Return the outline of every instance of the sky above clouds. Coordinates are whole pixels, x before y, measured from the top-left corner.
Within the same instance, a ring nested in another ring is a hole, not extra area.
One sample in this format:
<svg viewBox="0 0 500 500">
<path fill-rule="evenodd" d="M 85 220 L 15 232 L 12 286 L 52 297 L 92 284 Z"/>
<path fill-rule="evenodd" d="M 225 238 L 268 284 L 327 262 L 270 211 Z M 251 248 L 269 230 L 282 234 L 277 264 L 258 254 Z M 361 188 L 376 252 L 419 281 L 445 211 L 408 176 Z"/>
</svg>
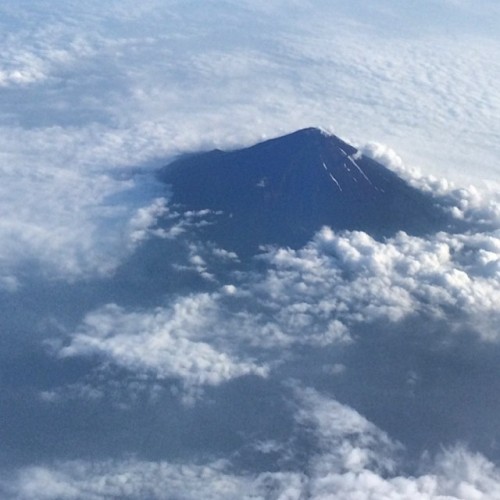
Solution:
<svg viewBox="0 0 500 500">
<path fill-rule="evenodd" d="M 0 5 L 0 380 L 0 496 L 8 499 L 201 498 L 315 498 L 418 499 L 445 498 L 500 499 L 498 400 L 500 269 L 500 120 L 500 5 L 494 0 L 424 0 L 417 2 L 350 0 L 108 0 L 7 0 Z M 362 232 L 322 229 L 301 249 L 268 247 L 252 262 L 200 238 L 199 228 L 215 225 L 220 214 L 208 210 L 186 211 L 169 203 L 170 193 L 155 177 L 155 170 L 182 153 L 244 146 L 308 126 L 320 127 L 343 138 L 433 196 L 437 203 L 466 224 L 464 232 L 412 236 L 401 232 L 381 242 Z"/>
</svg>

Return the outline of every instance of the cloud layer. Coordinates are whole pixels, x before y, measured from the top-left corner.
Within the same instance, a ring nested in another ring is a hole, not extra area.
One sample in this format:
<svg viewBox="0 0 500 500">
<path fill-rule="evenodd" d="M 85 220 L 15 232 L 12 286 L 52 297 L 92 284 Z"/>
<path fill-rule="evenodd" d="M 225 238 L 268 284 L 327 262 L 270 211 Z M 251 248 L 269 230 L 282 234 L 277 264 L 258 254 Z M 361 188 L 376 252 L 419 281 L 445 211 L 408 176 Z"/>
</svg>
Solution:
<svg viewBox="0 0 500 500">
<path fill-rule="evenodd" d="M 1 348 L 0 353 L 0 493 L 7 499 L 201 498 L 241 498 L 500 499 L 497 375 L 499 342 L 500 264 L 499 143 L 499 8 L 493 0 L 426 0 L 404 8 L 397 1 L 251 0 L 200 3 L 175 0 L 41 1 L 23 0 L 0 5 L 0 213 Z M 361 152 L 389 165 L 463 222 L 464 231 L 416 237 L 401 233 L 382 241 L 356 231 L 336 233 L 325 227 L 302 249 L 268 247 L 252 262 L 199 238 L 201 228 L 218 223 L 219 212 L 188 212 L 170 203 L 168 191 L 154 180 L 154 171 L 182 152 L 238 147 L 313 124 L 360 145 Z M 450 178 L 458 184 L 484 180 L 493 192 L 456 188 Z M 405 161 L 382 143 L 390 144 L 405 157 Z M 404 165 L 421 166 L 425 176 Z"/>
<path fill-rule="evenodd" d="M 9 498 L 21 500 L 42 499 L 102 499 L 114 496 L 133 499 L 149 497 L 158 499 L 177 498 L 185 500 L 198 498 L 223 499 L 252 498 L 325 499 L 334 496 L 343 498 L 413 500 L 450 499 L 500 499 L 500 471 L 486 458 L 460 447 L 444 450 L 434 457 L 423 457 L 419 474 L 409 477 L 398 474 L 394 459 L 401 447 L 378 428 L 352 409 L 311 389 L 302 388 L 296 391 L 296 438 L 302 434 L 311 437 L 315 449 L 304 469 L 298 470 L 292 467 L 285 472 L 265 472 L 258 474 L 237 474 L 228 460 L 215 460 L 199 464 L 142 461 L 135 458 L 93 462 L 77 461 L 61 462 L 46 466 L 23 467 L 14 477 L 0 477 L 0 491 Z"/>
<path fill-rule="evenodd" d="M 183 2 L 143 2 L 140 8 L 131 3 L 66 2 L 54 9 L 54 3 L 26 1 L 16 7 L 5 5 L 0 8 L 4 52 L 0 62 L 0 123 L 2 224 L 0 236 L 6 242 L 1 259 L 5 283 L 14 283 L 17 266 L 33 260 L 48 264 L 56 275 L 80 275 L 98 272 L 95 261 L 108 261 L 103 268 L 112 268 L 113 249 L 100 247 L 111 227 L 124 226 L 134 214 L 124 200 L 112 209 L 106 201 L 131 187 L 129 182 L 116 180 L 117 170 L 164 161 L 181 151 L 241 145 L 308 125 L 320 125 L 359 143 L 374 139 L 393 145 L 413 164 L 421 164 L 427 172 L 439 172 L 458 179 L 497 178 L 499 94 L 496 92 L 498 39 L 487 28 L 499 14 L 492 2 L 482 1 L 471 15 L 469 2 L 428 1 L 409 12 L 389 0 L 376 7 L 358 3 L 312 1 L 303 4 L 248 2 L 212 4 L 201 9 Z M 448 36 L 439 23 L 424 23 L 423 18 L 448 19 Z M 52 193 L 48 198 L 37 193 Z"/>
</svg>

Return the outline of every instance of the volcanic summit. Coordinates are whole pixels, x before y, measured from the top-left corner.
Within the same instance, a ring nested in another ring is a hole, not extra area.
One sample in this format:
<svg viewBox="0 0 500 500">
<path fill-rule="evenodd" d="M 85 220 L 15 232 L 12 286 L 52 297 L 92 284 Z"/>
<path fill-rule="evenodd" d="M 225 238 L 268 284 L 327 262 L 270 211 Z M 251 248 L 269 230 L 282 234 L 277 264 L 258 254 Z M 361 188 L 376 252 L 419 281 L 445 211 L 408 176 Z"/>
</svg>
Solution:
<svg viewBox="0 0 500 500">
<path fill-rule="evenodd" d="M 419 235 L 449 228 L 453 221 L 434 201 L 430 195 L 413 187 L 389 169 L 362 154 L 352 146 L 335 136 L 314 128 L 306 128 L 284 136 L 265 141 L 247 148 L 230 151 L 215 150 L 181 157 L 161 170 L 160 179 L 172 187 L 172 202 L 188 210 L 212 210 L 220 214 L 214 227 L 208 228 L 206 236 L 227 248 L 246 254 L 255 252 L 261 244 L 275 244 L 297 247 L 306 243 L 316 231 L 325 225 L 337 230 L 362 230 L 377 238 L 390 236 L 398 231 Z"/>
</svg>

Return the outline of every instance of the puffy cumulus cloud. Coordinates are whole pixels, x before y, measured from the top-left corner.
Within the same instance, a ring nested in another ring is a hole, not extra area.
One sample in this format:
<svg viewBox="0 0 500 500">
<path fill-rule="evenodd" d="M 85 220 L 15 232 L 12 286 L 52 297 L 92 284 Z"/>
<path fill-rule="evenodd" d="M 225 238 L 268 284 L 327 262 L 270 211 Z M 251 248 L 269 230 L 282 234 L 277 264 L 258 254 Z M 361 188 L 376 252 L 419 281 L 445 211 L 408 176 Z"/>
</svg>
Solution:
<svg viewBox="0 0 500 500">
<path fill-rule="evenodd" d="M 361 471 L 341 473 L 332 472 L 314 477 L 310 486 L 310 498 L 319 499 L 332 498 L 332 495 L 338 498 L 381 499 L 389 498 L 396 500 L 465 500 L 472 499 L 483 500 L 500 498 L 500 477 L 499 470 L 490 462 L 481 455 L 471 453 L 460 447 L 442 452 L 436 457 L 427 473 L 414 476 L 395 475 L 391 476 L 381 475 L 369 469 L 365 469 Z M 452 463 L 455 468 L 451 468 Z"/>
<path fill-rule="evenodd" d="M 263 257 L 271 266 L 266 277 L 256 288 L 266 297 L 263 301 L 275 307 L 278 314 L 292 315 L 298 303 L 302 304 L 302 313 L 320 317 L 325 314 L 345 324 L 383 319 L 397 321 L 409 315 L 421 313 L 444 316 L 452 309 L 463 319 L 468 318 L 472 324 L 484 315 L 497 318 L 500 295 L 499 279 L 500 243 L 497 232 L 472 235 L 440 233 L 426 238 L 413 237 L 402 232 L 380 243 L 361 231 L 336 233 L 324 227 L 309 244 L 300 250 L 274 249 Z M 487 329 L 478 332 L 484 339 L 497 340 L 496 331 Z"/>
<path fill-rule="evenodd" d="M 166 200 L 163 198 L 158 198 L 149 206 L 140 208 L 133 217 L 129 220 L 130 232 L 130 238 L 133 243 L 136 244 L 147 238 L 149 234 L 153 234 L 165 237 L 168 235 L 176 232 L 173 228 L 168 232 L 162 229 L 153 229 L 160 217 L 164 218 L 168 211 L 166 204 Z"/>
<path fill-rule="evenodd" d="M 165 198 L 150 199 L 156 188 L 150 180 L 129 178 L 124 180 L 114 179 L 108 175 L 84 176 L 67 171 L 41 171 L 35 173 L 7 173 L 6 178 L 19 177 L 1 186 L 2 200 L 0 204 L 6 214 L 0 222 L 0 234 L 4 243 L 0 251 L 0 273 L 11 277 L 21 285 L 33 274 L 40 273 L 49 278 L 59 278 L 70 280 L 108 274 L 142 241 L 149 236 L 168 236 L 167 232 L 155 228 L 158 218 L 167 212 Z M 11 289 L 8 279 L 6 288 Z M 40 196 L 43 191 L 48 195 Z M 15 205 L 17 210 L 10 211 Z M 14 185 L 18 188 L 13 192 Z"/>
<path fill-rule="evenodd" d="M 460 446 L 442 451 L 433 458 L 424 457 L 419 465 L 420 471 L 417 475 L 404 475 L 400 473 L 402 461 L 398 460 L 398 455 L 404 448 L 384 432 L 353 409 L 308 387 L 297 390 L 297 398 L 301 405 L 295 414 L 299 424 L 305 424 L 307 430 L 314 433 L 318 444 L 318 452 L 311 457 L 308 470 L 308 497 L 316 499 L 337 498 L 382 499 L 439 499 L 500 498 L 500 470 L 481 455 L 472 453 Z"/>
<path fill-rule="evenodd" d="M 335 303 L 322 303 L 316 309 L 305 295 L 299 296 L 291 290 L 288 297 L 283 296 L 280 304 L 270 299 L 268 282 L 260 283 L 258 274 L 237 272 L 234 276 L 236 283 L 219 285 L 217 276 L 208 272 L 208 266 L 214 262 L 227 266 L 228 261 L 236 266 L 239 262 L 236 255 L 210 245 L 205 247 L 191 243 L 187 245 L 188 266 L 176 266 L 177 271 L 194 271 L 210 281 L 217 291 L 180 296 L 163 306 L 152 309 L 132 311 L 114 304 L 109 304 L 87 314 L 81 324 L 68 338 L 68 345 L 62 347 L 57 339 L 47 342 L 48 346 L 64 357 L 96 355 L 138 374 L 149 374 L 160 379 L 177 378 L 188 391 L 206 385 L 217 385 L 234 378 L 249 374 L 267 376 L 271 366 L 279 365 L 288 355 L 288 350 L 298 344 L 318 347 L 336 344 L 348 344 L 351 340 L 349 331 L 343 322 L 336 318 Z M 205 259 L 206 254 L 213 259 L 209 264 Z M 279 350 L 279 358 L 274 357 Z"/>
<path fill-rule="evenodd" d="M 9 11 L 15 15 L 16 11 L 5 5 L 2 9 L 3 14 L 1 23 L 4 27 L 1 37 L 2 43 L 5 49 L 0 57 L 0 88 L 18 88 L 25 91 L 37 84 L 41 85 L 56 74 L 75 64 L 92 53 L 92 46 L 87 42 L 84 32 L 72 36 L 67 32 L 63 34 L 60 30 L 52 30 L 46 25 L 30 25 L 33 19 L 23 19 L 27 24 L 22 24 L 17 32 L 12 32 L 12 18 L 9 20 Z"/>
<path fill-rule="evenodd" d="M 355 155 L 365 155 L 375 160 L 395 172 L 416 188 L 427 192 L 433 196 L 437 203 L 447 210 L 455 217 L 476 225 L 482 225 L 488 228 L 498 228 L 500 224 L 500 197 L 495 183 L 489 187 L 484 186 L 480 189 L 471 184 L 467 188 L 457 186 L 456 183 L 445 178 L 432 175 L 425 175 L 417 168 L 406 164 L 400 156 L 391 148 L 383 144 L 372 142 L 361 146 Z"/>
<path fill-rule="evenodd" d="M 270 472 L 254 476 L 234 473 L 227 462 L 221 461 L 198 465 L 134 460 L 97 462 L 92 463 L 81 461 L 57 463 L 51 466 L 36 466 L 23 468 L 12 477 L 3 477 L 0 484 L 0 491 L 9 498 L 17 500 L 47 499 L 84 499 L 99 500 L 112 497 L 127 499 L 151 498 L 164 499 L 176 498 L 184 500 L 203 498 L 235 500 L 239 498 L 280 499 L 303 499 L 355 498 L 370 500 L 386 499 L 403 500 L 494 500 L 500 498 L 499 471 L 482 456 L 471 454 L 460 448 L 441 453 L 429 473 L 416 476 L 383 476 L 367 468 L 356 472 L 337 472 L 333 469 L 322 474 L 313 471 L 311 476 L 298 472 Z"/>
<path fill-rule="evenodd" d="M 304 427 L 305 432 L 312 432 L 316 440 L 316 445 L 321 452 L 320 456 L 312 460 L 312 466 L 316 473 L 327 473 L 331 470 L 342 471 L 360 471 L 366 468 L 382 472 L 395 470 L 396 463 L 394 459 L 398 451 L 402 446 L 392 441 L 389 436 L 374 425 L 353 409 L 321 394 L 311 388 L 303 388 L 296 391 L 300 405 L 295 417 L 297 422 Z"/>
<path fill-rule="evenodd" d="M 4 481 L 0 486 L 10 498 L 20 500 L 43 499 L 82 499 L 97 500 L 113 497 L 128 499 L 141 499 L 145 498 L 194 500 L 200 498 L 217 500 L 221 499 L 256 498 L 277 498 L 300 499 L 302 494 L 302 479 L 300 475 L 286 472 L 266 475 L 256 478 L 250 476 L 238 475 L 231 471 L 230 464 L 224 461 L 217 461 L 203 465 L 181 464 L 173 464 L 166 462 L 147 462 L 136 460 L 91 463 L 85 462 L 69 462 L 56 464 L 52 467 L 32 467 L 21 470 L 14 481 Z"/>
<path fill-rule="evenodd" d="M 417 187 L 425 187 L 426 183 L 418 184 L 418 181 L 422 178 L 422 174 L 417 168 L 406 165 L 400 155 L 393 149 L 384 144 L 376 142 L 370 142 L 360 146 L 356 155 L 358 157 L 363 154 L 375 160 L 403 177 L 413 185 L 417 185 Z"/>
<path fill-rule="evenodd" d="M 98 499 L 113 496 L 124 498 L 142 498 L 146 497 L 163 498 L 180 497 L 195 498 L 189 494 L 189 483 L 198 485 L 197 492 L 205 492 L 204 498 L 224 498 L 224 493 L 234 496 L 241 492 L 241 482 L 236 478 L 223 474 L 223 463 L 197 467 L 171 465 L 167 463 L 146 463 L 135 461 L 118 463 L 98 463 L 94 465 L 83 462 L 73 462 L 59 465 L 55 470 L 41 467 L 32 467 L 22 472 L 18 480 L 20 485 L 16 498 L 81 498 Z"/>
<path fill-rule="evenodd" d="M 98 245 L 93 237 L 98 227 L 114 215 L 113 208 L 98 210 L 99 201 L 112 191 L 114 182 L 104 176 L 97 177 L 83 184 L 78 177 L 70 172 L 59 172 L 63 180 L 55 183 L 50 180 L 54 173 L 42 172 L 36 173 L 12 173 L 2 176 L 8 180 L 2 187 L 2 211 L 7 215 L 0 221 L 0 233 L 4 242 L 0 255 L 1 267 L 7 271 L 12 270 L 24 262 L 37 261 L 42 263 L 48 268 L 53 267 L 62 274 L 77 275 L 84 269 L 97 267 L 106 270 L 110 264 L 106 256 L 99 252 Z M 29 182 L 23 183 L 23 176 L 32 178 Z M 40 192 L 50 193 L 50 196 L 38 196 Z"/>
<path fill-rule="evenodd" d="M 46 165 L 40 164 L 19 169 L 12 165 L 0 165 L 0 174 L 4 181 L 0 187 L 0 209 L 4 215 L 0 223 L 0 237 L 3 242 L 0 254 L 0 290 L 14 290 L 21 286 L 35 273 L 40 273 L 46 277 L 68 280 L 91 278 L 101 275 L 109 275 L 133 251 L 148 238 L 155 237 L 173 239 L 190 229 L 212 223 L 216 216 L 208 211 L 183 211 L 176 207 L 169 206 L 165 186 L 156 181 L 152 173 L 144 170 L 115 172 L 91 165 L 72 169 L 70 155 L 64 158 L 66 165 Z M 157 224 L 161 218 L 161 227 Z"/>
<path fill-rule="evenodd" d="M 301 435 L 305 434 L 313 437 L 312 449 L 305 464 L 299 467 L 289 463 L 286 470 L 253 473 L 241 470 L 228 460 L 186 462 L 148 461 L 135 458 L 94 461 L 59 461 L 51 464 L 22 467 L 12 472 L 0 474 L 0 491 L 5 497 L 20 500 L 43 499 L 101 499 L 113 497 L 128 499 L 151 498 L 177 498 L 186 500 L 200 498 L 235 499 L 239 498 L 280 499 L 314 499 L 341 498 L 413 500 L 440 500 L 500 499 L 500 470 L 482 455 L 473 453 L 460 446 L 441 451 L 435 457 L 423 456 L 414 475 L 402 474 L 401 465 L 396 459 L 402 448 L 380 429 L 351 408 L 310 388 L 300 388 L 295 391 L 295 418 L 297 425 L 292 446 L 296 446 Z M 264 452 L 280 449 L 285 445 L 273 443 L 255 443 Z"/>
<path fill-rule="evenodd" d="M 149 374 L 160 379 L 176 378 L 181 380 L 186 389 L 195 388 L 205 385 L 217 385 L 234 378 L 250 374 L 266 376 L 269 369 L 264 365 L 258 365 L 250 359 L 240 359 L 231 353 L 220 350 L 218 344 L 227 351 L 228 347 L 220 342 L 221 337 L 228 338 L 235 333 L 235 322 L 225 325 L 213 297 L 208 294 L 200 294 L 179 299 L 168 309 L 159 308 L 153 311 L 143 312 L 128 312 L 115 305 L 109 305 L 87 315 L 79 330 L 72 336 L 71 343 L 59 351 L 60 356 L 91 355 L 99 355 L 135 372 Z"/>
<path fill-rule="evenodd" d="M 422 239 L 402 232 L 383 241 L 377 241 L 364 232 L 336 232 L 324 227 L 305 247 L 299 249 L 271 248 L 257 259 L 270 267 L 259 272 L 252 270 L 242 271 L 237 256 L 209 244 L 204 246 L 194 241 L 187 242 L 186 265 L 177 265 L 177 271 L 192 270 L 207 280 L 215 291 L 179 297 L 156 309 L 132 311 L 111 304 L 88 313 L 80 327 L 70 336 L 68 345 L 59 351 L 62 356 L 98 355 L 134 372 L 151 374 L 155 377 L 180 379 L 186 389 L 217 384 L 247 374 L 266 375 L 271 367 L 284 361 L 296 346 L 324 347 L 331 345 L 348 345 L 353 342 L 352 331 L 367 323 L 398 322 L 409 317 L 448 320 L 449 332 L 463 328 L 475 331 L 482 340 L 498 342 L 498 304 L 500 300 L 500 240 L 498 232 L 467 234 L 438 233 Z M 141 211 L 135 226 L 141 237 L 149 231 L 159 232 L 166 238 L 171 230 L 145 228 L 153 227 L 158 213 L 171 217 L 175 228 L 197 224 L 214 214 L 169 212 L 162 200 L 157 200 L 149 209 Z M 235 272 L 225 269 L 234 265 Z M 225 272 L 219 274 L 221 264 Z"/>
<path fill-rule="evenodd" d="M 185 211 L 176 206 L 170 206 L 166 197 L 160 197 L 155 199 L 148 205 L 139 208 L 128 221 L 127 225 L 126 236 L 132 249 L 148 238 L 155 237 L 163 239 L 174 239 L 187 231 L 213 224 L 220 212 L 212 211 L 207 209 L 195 211 L 191 210 Z M 213 254 L 218 257 L 233 260 L 237 260 L 236 254 L 217 248 L 213 248 Z M 188 245 L 190 257 L 192 264 L 196 264 L 202 257 L 196 255 L 196 246 L 193 244 Z"/>
</svg>

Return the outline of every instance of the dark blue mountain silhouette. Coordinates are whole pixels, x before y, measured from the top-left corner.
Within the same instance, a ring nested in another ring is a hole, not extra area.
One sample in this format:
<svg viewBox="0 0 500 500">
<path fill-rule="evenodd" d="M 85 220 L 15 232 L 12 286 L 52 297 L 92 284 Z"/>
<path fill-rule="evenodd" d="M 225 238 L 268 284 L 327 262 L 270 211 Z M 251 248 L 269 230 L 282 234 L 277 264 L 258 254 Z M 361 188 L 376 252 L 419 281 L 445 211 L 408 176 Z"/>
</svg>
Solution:
<svg viewBox="0 0 500 500">
<path fill-rule="evenodd" d="M 226 152 L 218 150 L 181 157 L 163 169 L 159 177 L 173 188 L 172 201 L 192 210 L 210 209 L 223 212 L 215 226 L 206 229 L 206 237 L 241 253 L 255 252 L 259 245 L 271 243 L 296 247 L 302 245 L 322 226 L 327 225 L 334 229 L 362 230 L 378 238 L 389 236 L 400 230 L 419 235 L 449 228 L 455 222 L 436 205 L 431 196 L 414 188 L 387 168 L 369 158 L 358 154 L 356 149 L 338 138 L 314 128 L 307 128 L 248 148 Z"/>
</svg>

